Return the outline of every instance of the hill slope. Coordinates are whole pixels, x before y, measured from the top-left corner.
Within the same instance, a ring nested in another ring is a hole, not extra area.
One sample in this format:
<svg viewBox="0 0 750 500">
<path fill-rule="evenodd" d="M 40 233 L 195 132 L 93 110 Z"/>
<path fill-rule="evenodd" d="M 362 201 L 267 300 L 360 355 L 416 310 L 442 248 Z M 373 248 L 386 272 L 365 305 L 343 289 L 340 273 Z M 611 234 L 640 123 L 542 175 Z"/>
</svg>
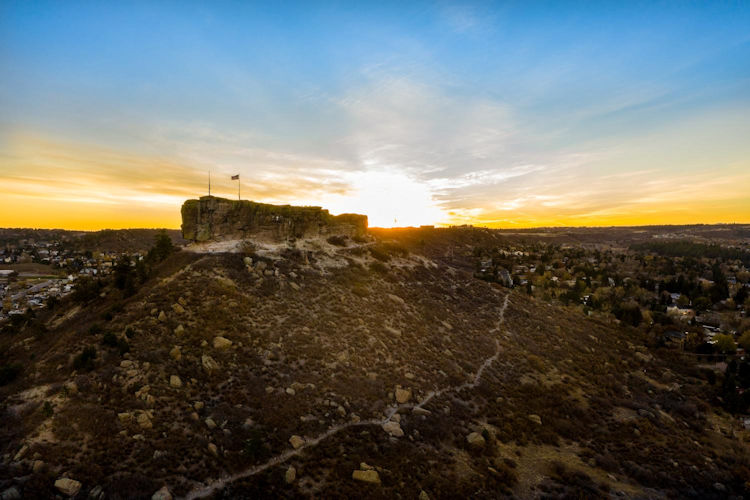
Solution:
<svg viewBox="0 0 750 500">
<path fill-rule="evenodd" d="M 84 306 L 71 304 L 41 319 L 47 327 L 1 339 L 3 363 L 13 359 L 25 365 L 20 378 L 2 388 L 2 487 L 15 487 L 29 497 L 53 494 L 55 479 L 65 475 L 81 483 L 83 492 L 104 492 L 108 498 L 148 496 L 165 485 L 178 496 L 250 497 L 254 496 L 416 498 L 423 490 L 430 498 L 451 497 L 625 496 L 632 497 L 696 496 L 706 498 L 747 493 L 748 451 L 729 438 L 732 422 L 714 413 L 706 403 L 712 388 L 676 360 L 650 355 L 635 331 L 584 317 L 475 279 L 467 271 L 412 254 L 375 263 L 363 246 L 339 249 L 322 244 L 317 254 L 287 250 L 265 255 L 177 253 L 161 266 L 160 274 L 127 300 L 114 291 Z M 86 346 L 96 347 L 96 359 L 74 365 Z"/>
</svg>

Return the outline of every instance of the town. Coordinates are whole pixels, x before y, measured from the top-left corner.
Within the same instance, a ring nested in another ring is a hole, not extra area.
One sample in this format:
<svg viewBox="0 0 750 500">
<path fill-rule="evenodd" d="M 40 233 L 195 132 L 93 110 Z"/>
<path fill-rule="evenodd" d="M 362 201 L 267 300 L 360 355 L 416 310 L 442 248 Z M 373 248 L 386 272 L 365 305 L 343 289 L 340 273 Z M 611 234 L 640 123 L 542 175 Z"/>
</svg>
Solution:
<svg viewBox="0 0 750 500">
<path fill-rule="evenodd" d="M 132 266 L 144 258 L 145 252 L 125 250 L 97 250 L 95 245 L 87 245 L 82 238 L 87 233 L 67 231 L 18 229 L 0 229 L 0 322 L 12 316 L 21 316 L 54 304 L 75 290 L 76 281 L 82 277 L 100 278 L 109 276 L 119 259 L 125 256 L 130 257 Z"/>
<path fill-rule="evenodd" d="M 475 248 L 477 277 L 526 291 L 529 295 L 578 309 L 585 315 L 612 316 L 627 325 L 649 329 L 653 337 L 654 347 L 667 346 L 704 355 L 744 354 L 744 349 L 750 349 L 750 318 L 746 317 L 750 306 L 750 251 L 745 247 L 730 247 L 680 240 L 657 240 L 626 246 L 549 245 L 537 242 L 513 245 L 508 248 Z"/>
</svg>

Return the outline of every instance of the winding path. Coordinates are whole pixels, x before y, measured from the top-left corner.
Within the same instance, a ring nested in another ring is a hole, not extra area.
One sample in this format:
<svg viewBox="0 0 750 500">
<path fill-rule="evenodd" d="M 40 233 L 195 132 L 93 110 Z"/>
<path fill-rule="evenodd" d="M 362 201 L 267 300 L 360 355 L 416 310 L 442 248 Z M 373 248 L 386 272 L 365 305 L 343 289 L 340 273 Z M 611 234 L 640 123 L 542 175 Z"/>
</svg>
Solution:
<svg viewBox="0 0 750 500">
<path fill-rule="evenodd" d="M 486 359 L 481 365 L 470 381 L 458 386 L 451 386 L 435 391 L 430 391 L 418 404 L 407 404 L 397 405 L 389 409 L 384 419 L 369 419 L 356 422 L 350 422 L 333 426 L 325 432 L 313 438 L 306 438 L 304 444 L 296 449 L 290 449 L 273 457 L 266 462 L 249 468 L 241 472 L 215 480 L 207 485 L 193 490 L 186 495 L 185 499 L 189 500 L 206 497 L 222 489 L 228 484 L 238 480 L 258 474 L 270 468 L 283 463 L 296 456 L 300 455 L 308 448 L 314 447 L 324 440 L 348 428 L 376 425 L 381 426 L 389 422 L 400 409 L 421 409 L 430 401 L 447 393 L 456 392 L 477 387 L 481 380 L 484 371 L 497 360 L 501 351 L 499 340 L 495 339 L 496 348 L 495 353 Z M 509 300 L 509 294 L 506 295 L 500 310 L 497 326 L 488 332 L 493 335 L 499 332 L 504 321 L 504 316 Z"/>
</svg>

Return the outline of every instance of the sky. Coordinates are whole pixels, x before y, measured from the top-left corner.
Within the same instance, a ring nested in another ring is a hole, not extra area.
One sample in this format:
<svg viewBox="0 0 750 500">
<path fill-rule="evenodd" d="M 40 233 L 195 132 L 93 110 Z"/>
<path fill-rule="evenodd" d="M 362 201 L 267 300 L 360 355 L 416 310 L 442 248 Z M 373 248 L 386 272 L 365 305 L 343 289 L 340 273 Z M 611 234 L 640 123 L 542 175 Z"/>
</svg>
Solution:
<svg viewBox="0 0 750 500">
<path fill-rule="evenodd" d="M 0 0 L 0 227 L 90 229 L 136 227 L 179 227 L 182 201 L 205 195 L 210 171 L 213 196 L 237 197 L 237 182 L 229 178 L 239 173 L 243 200 L 323 206 L 333 213 L 367 213 L 372 226 L 473 224 L 492 227 L 579 226 L 750 222 L 750 2 L 565 2 L 376 2 L 74 1 L 60 2 Z"/>
</svg>

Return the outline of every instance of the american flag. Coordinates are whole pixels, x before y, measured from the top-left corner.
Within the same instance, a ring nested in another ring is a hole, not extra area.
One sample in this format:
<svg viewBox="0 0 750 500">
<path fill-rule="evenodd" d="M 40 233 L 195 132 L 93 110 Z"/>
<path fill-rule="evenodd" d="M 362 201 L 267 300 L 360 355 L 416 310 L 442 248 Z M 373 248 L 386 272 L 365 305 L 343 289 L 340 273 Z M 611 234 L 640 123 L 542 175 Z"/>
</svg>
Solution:
<svg viewBox="0 0 750 500">
<path fill-rule="evenodd" d="M 239 180 L 240 177 L 238 173 L 237 175 L 235 175 L 231 176 L 231 180 Z"/>
</svg>

